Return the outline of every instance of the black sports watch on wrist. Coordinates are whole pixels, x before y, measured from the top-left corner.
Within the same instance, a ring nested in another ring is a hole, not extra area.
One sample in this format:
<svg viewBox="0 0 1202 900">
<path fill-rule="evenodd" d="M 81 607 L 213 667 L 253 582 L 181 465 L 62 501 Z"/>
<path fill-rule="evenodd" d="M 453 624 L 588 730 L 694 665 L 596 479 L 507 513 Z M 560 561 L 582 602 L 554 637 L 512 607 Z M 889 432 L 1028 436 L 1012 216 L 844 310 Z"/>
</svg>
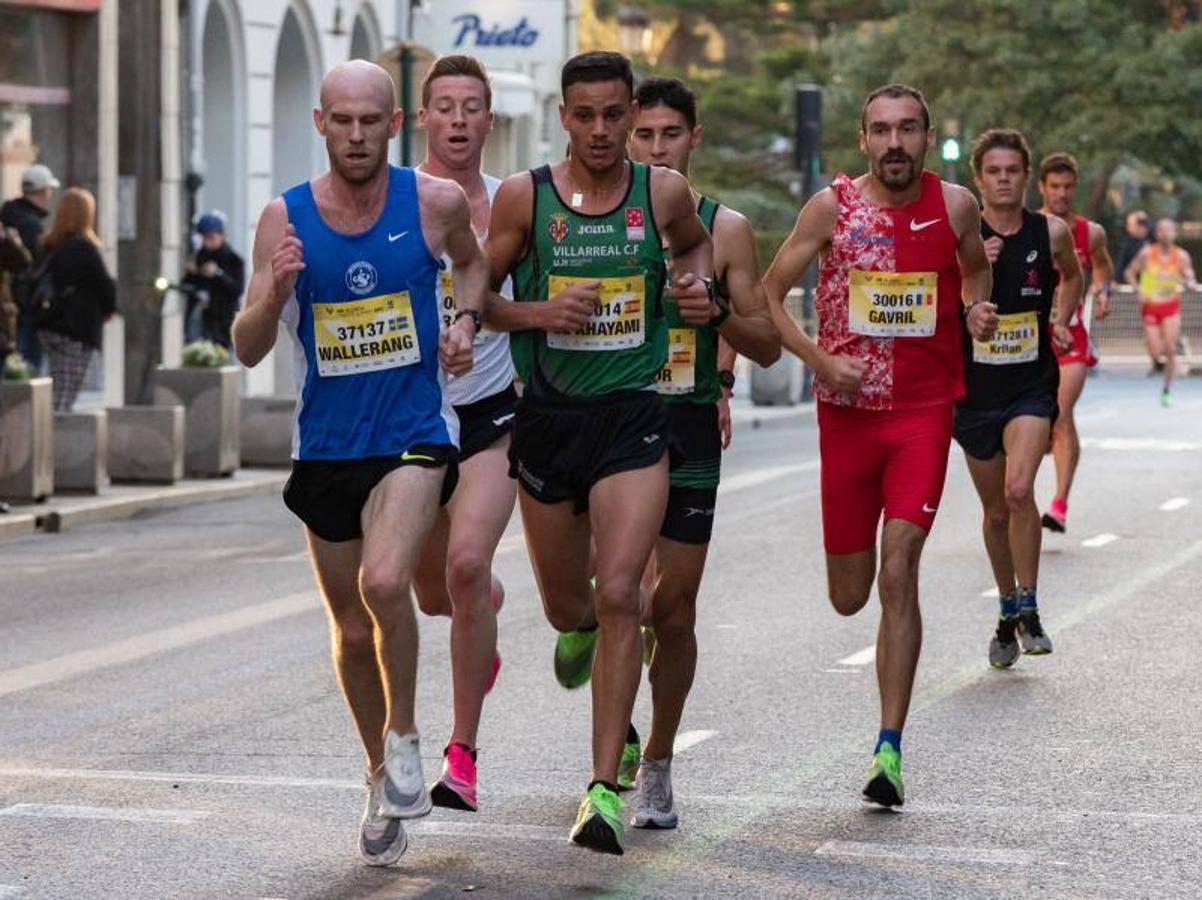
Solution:
<svg viewBox="0 0 1202 900">
<path fill-rule="evenodd" d="M 736 377 L 733 371 L 728 369 L 723 369 L 718 372 L 717 380 L 720 386 L 725 389 L 733 391 L 736 381 Z"/>
<path fill-rule="evenodd" d="M 717 280 L 712 278 L 704 278 L 703 280 L 706 286 L 708 295 L 712 304 L 718 307 L 718 313 L 710 318 L 709 325 L 714 328 L 719 328 L 731 314 L 730 300 L 725 294 Z"/>
<path fill-rule="evenodd" d="M 462 318 L 466 316 L 471 318 L 474 326 L 474 333 L 477 334 L 481 331 L 482 322 L 480 313 L 476 310 L 472 309 L 457 310 L 452 323 L 456 323 Z"/>
</svg>

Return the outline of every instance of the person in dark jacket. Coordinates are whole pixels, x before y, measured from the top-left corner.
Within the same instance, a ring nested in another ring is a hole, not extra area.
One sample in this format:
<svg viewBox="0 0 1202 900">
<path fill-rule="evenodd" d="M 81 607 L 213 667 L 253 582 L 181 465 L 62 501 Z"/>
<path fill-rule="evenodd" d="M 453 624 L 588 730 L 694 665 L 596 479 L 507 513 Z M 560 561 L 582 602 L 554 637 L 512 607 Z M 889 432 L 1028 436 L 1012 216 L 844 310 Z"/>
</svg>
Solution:
<svg viewBox="0 0 1202 900">
<path fill-rule="evenodd" d="M 56 208 L 52 225 L 42 241 L 46 271 L 53 287 L 54 305 L 38 321 L 38 335 L 46 351 L 53 380 L 54 410 L 71 411 L 93 355 L 100 348 L 103 326 L 116 310 L 115 282 L 109 274 L 100 252 L 101 243 L 94 230 L 95 202 L 93 195 L 85 189 L 71 187 L 65 191 Z"/>
<path fill-rule="evenodd" d="M 189 262 L 185 285 L 192 289 L 188 291 L 188 312 L 185 323 L 187 341 L 203 338 L 212 341 L 228 349 L 232 349 L 231 330 L 233 320 L 238 311 L 245 283 L 244 260 L 227 244 L 225 230 L 225 216 L 217 211 L 207 211 L 197 220 L 196 230 L 203 240 L 200 248 Z"/>
<path fill-rule="evenodd" d="M 29 167 L 22 175 L 22 195 L 0 206 L 0 225 L 15 229 L 22 243 L 32 257 L 31 267 L 41 259 L 41 241 L 52 204 L 53 193 L 61 184 L 46 165 L 36 164 Z M 17 348 L 37 372 L 42 368 L 42 349 L 36 334 L 36 326 L 29 315 L 20 315 Z M 29 269 L 24 273 L 15 274 L 12 283 L 13 296 L 20 308 L 33 286 L 26 276 Z"/>
<path fill-rule="evenodd" d="M 1127 214 L 1125 224 L 1125 233 L 1115 271 L 1120 281 L 1126 270 L 1139 252 L 1148 242 L 1150 233 L 1148 214 L 1142 210 L 1137 210 Z"/>
</svg>

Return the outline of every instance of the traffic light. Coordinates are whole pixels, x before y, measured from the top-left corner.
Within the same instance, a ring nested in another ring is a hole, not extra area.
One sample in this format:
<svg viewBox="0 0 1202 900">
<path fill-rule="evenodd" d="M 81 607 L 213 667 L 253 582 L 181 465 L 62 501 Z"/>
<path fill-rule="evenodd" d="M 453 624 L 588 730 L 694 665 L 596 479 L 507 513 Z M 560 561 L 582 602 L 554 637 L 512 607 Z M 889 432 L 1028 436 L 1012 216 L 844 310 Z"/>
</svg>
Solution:
<svg viewBox="0 0 1202 900">
<path fill-rule="evenodd" d="M 959 141 L 954 137 L 949 137 L 942 143 L 942 158 L 944 162 L 953 163 L 959 160 L 961 154 Z"/>
</svg>

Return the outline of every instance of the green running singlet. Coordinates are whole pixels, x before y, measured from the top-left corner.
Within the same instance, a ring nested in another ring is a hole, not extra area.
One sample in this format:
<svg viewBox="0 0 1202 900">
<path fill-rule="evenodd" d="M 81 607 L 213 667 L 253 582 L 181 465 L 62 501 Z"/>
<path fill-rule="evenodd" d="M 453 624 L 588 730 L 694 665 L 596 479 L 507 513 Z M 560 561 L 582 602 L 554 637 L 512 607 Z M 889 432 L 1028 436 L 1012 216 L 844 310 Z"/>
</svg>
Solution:
<svg viewBox="0 0 1202 900">
<path fill-rule="evenodd" d="M 515 302 L 542 302 L 555 295 L 575 280 L 601 280 L 600 299 L 590 320 L 577 331 L 566 335 L 535 330 L 516 332 L 510 337 L 514 365 L 530 396 L 593 397 L 618 392 L 644 389 L 653 384 L 667 357 L 667 327 L 662 294 L 667 277 L 660 237 L 652 211 L 649 166 L 630 161 L 630 181 L 625 198 L 612 212 L 594 215 L 577 212 L 565 204 L 555 188 L 549 165 L 531 171 L 534 187 L 531 236 L 526 252 L 512 271 Z"/>
</svg>

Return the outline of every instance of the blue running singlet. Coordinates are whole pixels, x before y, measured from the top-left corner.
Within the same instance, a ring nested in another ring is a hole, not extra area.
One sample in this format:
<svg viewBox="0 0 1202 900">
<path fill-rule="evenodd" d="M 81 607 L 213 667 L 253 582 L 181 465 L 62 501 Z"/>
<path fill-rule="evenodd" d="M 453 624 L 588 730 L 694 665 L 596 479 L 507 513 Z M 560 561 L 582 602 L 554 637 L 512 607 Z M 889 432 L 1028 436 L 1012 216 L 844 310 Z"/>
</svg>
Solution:
<svg viewBox="0 0 1202 900">
<path fill-rule="evenodd" d="M 458 444 L 458 422 L 445 394 L 445 377 L 438 360 L 439 314 L 436 287 L 440 263 L 429 251 L 422 230 L 414 170 L 390 166 L 388 196 L 379 220 L 365 232 L 350 235 L 335 231 L 322 219 L 308 181 L 284 193 L 288 217 L 303 245 L 304 269 L 298 273 L 294 295 L 281 315 L 294 340 L 297 382 L 300 386 L 293 435 L 293 458 L 301 460 L 344 460 L 398 454 L 418 444 Z"/>
</svg>

